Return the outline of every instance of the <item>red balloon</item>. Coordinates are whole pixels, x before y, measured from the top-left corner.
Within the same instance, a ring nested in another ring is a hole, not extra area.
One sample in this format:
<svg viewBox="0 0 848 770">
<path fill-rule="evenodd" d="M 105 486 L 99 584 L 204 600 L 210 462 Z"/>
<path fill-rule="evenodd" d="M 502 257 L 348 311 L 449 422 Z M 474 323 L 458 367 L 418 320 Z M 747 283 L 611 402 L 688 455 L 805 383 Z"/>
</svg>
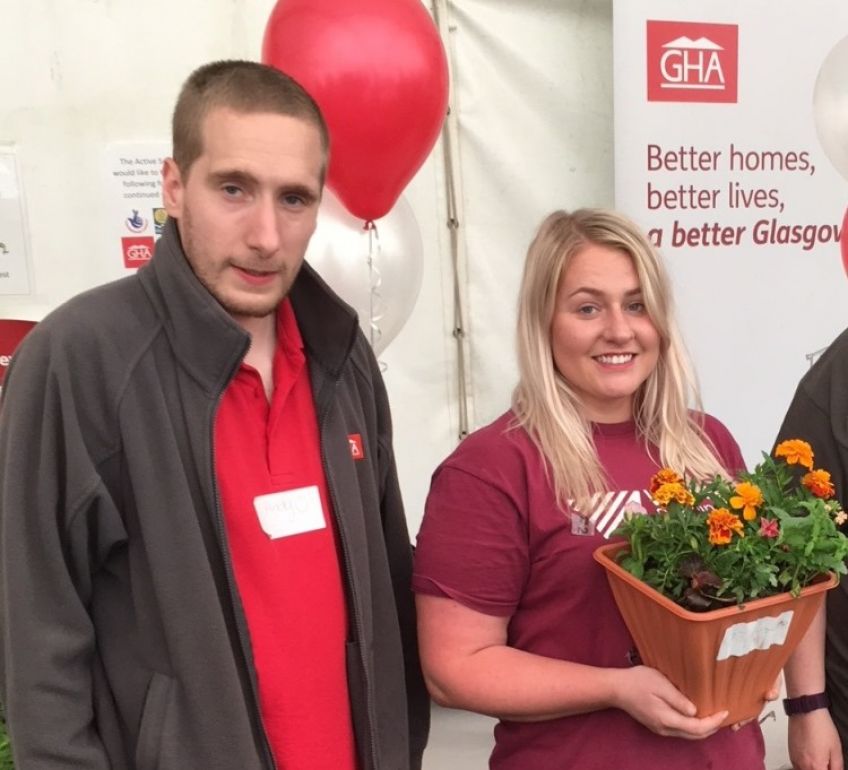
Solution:
<svg viewBox="0 0 848 770">
<path fill-rule="evenodd" d="M 448 71 L 445 53 L 436 27 L 420 0 L 278 0 L 270 16 L 263 39 L 262 61 L 286 72 L 306 88 L 320 106 L 328 125 L 332 145 L 327 182 L 351 214 L 370 221 L 386 214 L 427 157 L 437 139 L 446 114 L 448 97 Z"/>
<path fill-rule="evenodd" d="M 842 258 L 843 266 L 848 275 L 848 233 L 846 233 L 846 229 L 848 226 L 848 208 L 843 217 L 840 236 L 840 249 Z"/>
</svg>

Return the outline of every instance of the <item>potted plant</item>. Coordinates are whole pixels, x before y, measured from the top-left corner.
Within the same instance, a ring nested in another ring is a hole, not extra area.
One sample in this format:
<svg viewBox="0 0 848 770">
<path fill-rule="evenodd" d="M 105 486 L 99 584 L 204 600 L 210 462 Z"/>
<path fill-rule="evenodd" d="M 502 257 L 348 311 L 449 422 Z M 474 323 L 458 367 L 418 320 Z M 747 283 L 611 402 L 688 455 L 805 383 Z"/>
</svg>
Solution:
<svg viewBox="0 0 848 770">
<path fill-rule="evenodd" d="M 825 591 L 838 584 L 836 573 L 845 574 L 848 540 L 838 529 L 848 517 L 834 497 L 834 489 L 827 471 L 814 468 L 812 448 L 805 441 L 784 441 L 750 473 L 741 473 L 738 479 L 685 480 L 671 469 L 663 469 L 652 478 L 650 490 L 657 513 L 629 512 L 616 533 L 626 540 L 599 547 L 594 557 L 606 570 L 613 594 L 643 662 L 661 671 L 697 705 L 699 717 L 729 709 L 725 725 L 758 716 L 766 694 L 823 602 Z"/>
</svg>

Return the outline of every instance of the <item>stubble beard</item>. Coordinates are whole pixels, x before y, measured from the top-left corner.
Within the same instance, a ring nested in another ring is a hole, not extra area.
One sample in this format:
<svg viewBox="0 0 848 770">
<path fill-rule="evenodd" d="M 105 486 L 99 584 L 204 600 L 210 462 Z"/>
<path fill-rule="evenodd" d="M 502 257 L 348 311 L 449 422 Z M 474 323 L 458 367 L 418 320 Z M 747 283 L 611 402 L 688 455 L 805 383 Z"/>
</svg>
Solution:
<svg viewBox="0 0 848 770">
<path fill-rule="evenodd" d="M 235 298 L 226 297 L 226 289 L 218 285 L 217 278 L 221 276 L 226 268 L 226 263 L 217 269 L 213 261 L 207 258 L 206 250 L 195 237 L 195 230 L 190 212 L 187 208 L 183 213 L 183 219 L 180 233 L 184 252 L 191 267 L 198 280 L 225 311 L 234 318 L 264 318 L 275 313 L 277 309 L 289 293 L 298 271 L 291 275 L 285 265 L 281 268 L 283 285 L 276 296 L 257 297 L 257 302 L 240 302 Z"/>
</svg>

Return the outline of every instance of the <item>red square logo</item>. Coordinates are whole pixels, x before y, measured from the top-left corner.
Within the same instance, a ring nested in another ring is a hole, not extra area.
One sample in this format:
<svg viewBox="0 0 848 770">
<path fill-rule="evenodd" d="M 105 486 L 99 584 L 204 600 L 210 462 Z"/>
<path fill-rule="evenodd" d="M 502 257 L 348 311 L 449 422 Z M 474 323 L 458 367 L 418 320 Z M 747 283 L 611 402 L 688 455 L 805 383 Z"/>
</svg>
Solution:
<svg viewBox="0 0 848 770">
<path fill-rule="evenodd" d="M 349 434 L 348 439 L 351 455 L 354 460 L 361 460 L 365 459 L 363 444 L 361 434 L 355 433 L 357 434 Z"/>
<path fill-rule="evenodd" d="M 11 362 L 14 351 L 27 333 L 35 326 L 35 322 L 16 320 L 0 319 L 0 386 L 2 386 L 6 371 Z"/>
<path fill-rule="evenodd" d="M 151 235 L 144 237 L 121 237 L 124 262 L 125 267 L 130 268 L 138 268 L 142 266 L 152 258 L 154 246 L 154 239 Z"/>
<path fill-rule="evenodd" d="M 737 103 L 738 44 L 738 25 L 648 20 L 647 25 L 647 101 Z"/>
</svg>

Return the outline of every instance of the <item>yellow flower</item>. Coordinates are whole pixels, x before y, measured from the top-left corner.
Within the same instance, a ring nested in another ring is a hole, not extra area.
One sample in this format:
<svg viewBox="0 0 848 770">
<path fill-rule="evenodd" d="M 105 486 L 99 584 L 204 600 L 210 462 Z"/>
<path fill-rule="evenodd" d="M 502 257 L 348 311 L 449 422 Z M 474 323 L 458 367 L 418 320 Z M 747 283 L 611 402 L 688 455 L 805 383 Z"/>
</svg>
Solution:
<svg viewBox="0 0 848 770">
<path fill-rule="evenodd" d="M 730 543 L 734 533 L 741 537 L 744 537 L 743 524 L 740 518 L 725 508 L 717 508 L 710 513 L 707 519 L 707 524 L 709 528 L 709 542 L 715 545 L 725 545 Z"/>
<path fill-rule="evenodd" d="M 742 508 L 744 519 L 750 521 L 756 518 L 757 512 L 757 508 L 763 505 L 764 501 L 762 493 L 759 487 L 749 482 L 741 482 L 735 485 L 735 490 L 737 494 L 729 499 L 731 507 L 738 510 Z"/>
<path fill-rule="evenodd" d="M 662 486 L 666 484 L 682 484 L 683 478 L 675 471 L 668 468 L 663 468 L 652 477 L 649 490 L 652 495 Z"/>
<path fill-rule="evenodd" d="M 684 502 L 687 495 L 691 496 L 686 489 L 681 483 L 664 483 L 657 488 L 652 495 L 655 502 L 659 505 L 665 507 L 673 500 Z"/>
<path fill-rule="evenodd" d="M 804 475 L 801 480 L 803 485 L 814 495 L 823 499 L 828 499 L 834 495 L 835 491 L 834 487 L 831 481 L 831 477 L 828 471 L 820 469 L 815 469 Z"/>
<path fill-rule="evenodd" d="M 789 465 L 799 464 L 805 467 L 809 470 L 813 470 L 813 453 L 810 444 L 802 440 L 795 439 L 791 439 L 782 442 L 777 446 L 774 453 L 777 458 L 783 457 Z"/>
<path fill-rule="evenodd" d="M 681 485 L 677 485 L 681 488 L 676 491 L 675 496 L 676 501 L 682 505 L 687 506 L 693 506 L 695 502 L 694 496 L 692 494 L 689 490 Z"/>
</svg>

